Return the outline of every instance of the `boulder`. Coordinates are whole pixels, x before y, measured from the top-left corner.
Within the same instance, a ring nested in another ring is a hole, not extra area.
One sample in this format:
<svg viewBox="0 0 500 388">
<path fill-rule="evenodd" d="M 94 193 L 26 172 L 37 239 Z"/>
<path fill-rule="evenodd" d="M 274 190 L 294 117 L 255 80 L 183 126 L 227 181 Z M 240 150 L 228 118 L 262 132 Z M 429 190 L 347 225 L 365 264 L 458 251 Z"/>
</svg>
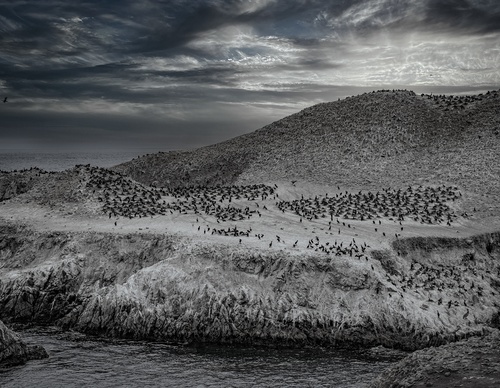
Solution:
<svg viewBox="0 0 500 388">
<path fill-rule="evenodd" d="M 19 365 L 25 364 L 28 360 L 48 358 L 48 354 L 43 347 L 37 345 L 31 346 L 27 345 L 24 341 L 22 341 L 19 335 L 8 328 L 0 320 L 0 367 Z"/>
</svg>

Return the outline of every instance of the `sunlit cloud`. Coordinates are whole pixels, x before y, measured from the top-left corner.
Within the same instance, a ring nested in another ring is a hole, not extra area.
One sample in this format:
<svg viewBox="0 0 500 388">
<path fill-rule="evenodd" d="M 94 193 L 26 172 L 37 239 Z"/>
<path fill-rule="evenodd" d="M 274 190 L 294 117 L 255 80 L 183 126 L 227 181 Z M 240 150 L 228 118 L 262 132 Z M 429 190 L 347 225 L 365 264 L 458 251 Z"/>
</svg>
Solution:
<svg viewBox="0 0 500 388">
<path fill-rule="evenodd" d="M 79 131 L 87 131 L 95 143 L 101 142 L 109 133 L 126 132 L 124 137 L 155 145 L 186 141 L 186 146 L 209 143 L 245 133 L 310 105 L 369 90 L 394 87 L 461 92 L 500 87 L 500 3 L 492 0 L 473 1 L 465 0 L 361 0 L 345 1 L 295 0 L 240 0 L 102 1 L 67 2 L 62 0 L 18 1 L 0 1 L 0 89 L 10 100 L 0 111 L 4 127 L 15 128 L 0 133 L 0 143 L 22 142 L 23 138 L 40 139 L 36 127 L 43 123 L 47 127 L 58 123 L 77 139 Z M 135 124 L 141 135 L 133 135 Z"/>
</svg>

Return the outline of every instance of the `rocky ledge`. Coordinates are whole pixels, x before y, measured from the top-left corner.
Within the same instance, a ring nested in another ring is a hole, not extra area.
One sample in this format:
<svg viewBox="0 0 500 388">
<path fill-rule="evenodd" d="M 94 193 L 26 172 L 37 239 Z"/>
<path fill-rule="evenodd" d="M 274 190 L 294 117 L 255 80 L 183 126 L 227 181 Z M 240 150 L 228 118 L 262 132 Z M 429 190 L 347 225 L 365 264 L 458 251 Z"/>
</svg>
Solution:
<svg viewBox="0 0 500 388">
<path fill-rule="evenodd" d="M 477 337 L 446 345 L 416 351 L 385 371 L 371 384 L 371 388 L 435 387 L 440 388 L 458 387 L 471 388 L 495 388 L 500 386 L 500 332 L 496 330 L 491 334 L 481 338 Z"/>
<path fill-rule="evenodd" d="M 48 358 L 48 355 L 44 348 L 38 345 L 32 346 L 27 345 L 24 341 L 21 340 L 20 336 L 5 326 L 1 320 L 0 322 L 0 368 L 18 365 L 26 363 L 28 360 Z"/>
<path fill-rule="evenodd" d="M 262 344 L 346 346 L 369 347 L 380 345 L 390 348 L 413 350 L 445 344 L 474 336 L 481 336 L 498 327 L 498 306 L 496 302 L 500 286 L 498 262 L 500 234 L 487 234 L 468 239 L 415 239 L 399 240 L 392 250 L 373 252 L 364 260 L 313 253 L 248 249 L 238 246 L 208 245 L 166 234 L 116 234 L 88 232 L 37 232 L 25 227 L 4 226 L 0 230 L 0 318 L 7 322 L 52 325 L 103 336 L 163 341 Z"/>
</svg>

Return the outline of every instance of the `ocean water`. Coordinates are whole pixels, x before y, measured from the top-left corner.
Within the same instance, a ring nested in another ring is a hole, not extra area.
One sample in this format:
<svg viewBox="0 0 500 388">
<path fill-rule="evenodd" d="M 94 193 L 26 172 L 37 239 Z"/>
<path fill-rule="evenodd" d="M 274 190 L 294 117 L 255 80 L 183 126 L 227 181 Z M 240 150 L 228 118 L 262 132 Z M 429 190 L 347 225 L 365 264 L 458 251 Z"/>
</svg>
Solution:
<svg viewBox="0 0 500 388">
<path fill-rule="evenodd" d="M 48 333 L 24 333 L 23 337 L 28 343 L 43 345 L 50 355 L 48 359 L 31 361 L 24 365 L 0 371 L 0 387 L 7 388 L 104 387 L 238 387 L 313 387 L 366 388 L 374 378 L 395 360 L 369 360 L 355 353 L 320 349 L 265 349 L 261 348 L 216 346 L 187 347 L 140 342 L 120 341 L 116 342 L 102 341 L 91 338 L 68 339 L 67 335 Z"/>
<path fill-rule="evenodd" d="M 6 171 L 19 170 L 34 167 L 38 167 L 47 171 L 62 171 L 73 167 L 78 164 L 89 164 L 100 167 L 111 167 L 130 160 L 138 156 L 150 153 L 155 153 L 160 150 L 146 149 L 139 149 L 117 150 L 85 151 L 73 151 L 43 152 L 31 150 L 0 150 L 0 171 Z"/>
</svg>

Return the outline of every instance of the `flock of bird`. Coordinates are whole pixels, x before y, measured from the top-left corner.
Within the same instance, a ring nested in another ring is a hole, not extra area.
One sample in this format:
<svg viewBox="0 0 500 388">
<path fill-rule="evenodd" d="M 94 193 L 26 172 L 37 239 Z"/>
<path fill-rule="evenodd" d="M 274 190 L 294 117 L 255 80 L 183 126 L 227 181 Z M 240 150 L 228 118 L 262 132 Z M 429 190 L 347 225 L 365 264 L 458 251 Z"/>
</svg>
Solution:
<svg viewBox="0 0 500 388">
<path fill-rule="evenodd" d="M 432 101 L 436 105 L 441 108 L 445 111 L 461 111 L 466 109 L 469 105 L 487 98 L 498 98 L 500 95 L 499 91 L 493 90 L 495 91 L 488 91 L 487 93 L 475 95 L 441 95 L 425 94 L 421 94 L 421 97 L 425 98 Z"/>
<path fill-rule="evenodd" d="M 329 242 L 321 243 L 319 237 L 316 237 L 308 241 L 307 249 L 312 249 L 317 252 L 322 252 L 326 254 L 332 254 L 338 256 L 346 256 L 355 257 L 358 259 L 366 258 L 364 259 L 368 260 L 368 256 L 364 254 L 366 250 L 369 246 L 366 242 L 362 243 L 359 246 L 354 237 L 350 243 L 345 245 L 342 241 L 339 244 L 336 240 L 332 243 Z"/>
<path fill-rule="evenodd" d="M 334 240 L 327 240 L 317 235 L 305 241 L 286 238 L 287 242 L 279 235 L 266 240 L 269 246 L 303 248 L 322 254 L 363 260 L 374 269 L 375 262 L 370 260 L 369 245 L 365 242 L 357 240 L 356 227 L 359 223 L 349 224 L 349 220 L 365 221 L 377 230 L 384 220 L 391 219 L 394 223 L 411 220 L 427 224 L 451 223 L 458 217 L 448 204 L 461 198 L 461 194 L 457 187 L 443 185 L 435 187 L 415 186 L 397 190 L 386 188 L 376 192 L 353 192 L 337 190 L 335 194 L 296 199 L 287 201 L 279 198 L 277 185 L 221 186 L 198 186 L 167 188 L 147 187 L 122 174 L 111 170 L 86 165 L 76 167 L 75 172 L 79 175 L 81 187 L 94 200 L 101 202 L 101 210 L 116 224 L 118 217 L 150 217 L 160 215 L 190 215 L 197 222 L 192 224 L 199 233 L 237 238 L 241 245 L 243 237 L 264 240 L 264 234 L 253 230 L 245 221 L 256 215 L 267 215 L 266 211 L 270 210 L 277 214 L 288 212 L 301 218 L 297 221 L 307 229 L 312 226 L 312 234 L 323 230 L 327 236 L 341 234 L 341 230 L 350 232 Z M 484 281 L 489 271 L 477 270 L 472 258 L 470 262 L 464 259 L 461 265 L 425 264 L 412 260 L 410 269 L 402 273 L 387 272 L 386 284 L 395 286 L 393 291 L 400 294 L 415 293 L 425 298 L 427 305 L 443 306 L 435 309 L 439 319 L 444 309 L 468 319 L 470 310 L 482 297 L 494 291 L 484 288 Z M 384 288 L 379 281 L 374 290 L 379 294 Z M 456 290 L 452 295 L 449 290 Z M 497 270 L 500 276 L 500 266 Z"/>
<path fill-rule="evenodd" d="M 146 187 L 119 173 L 97 167 L 83 166 L 90 175 L 86 183 L 87 188 L 93 190 L 93 194 L 97 194 L 97 199 L 103 203 L 103 211 L 111 217 L 141 218 L 158 215 L 175 214 L 202 214 L 215 217 L 217 222 L 232 221 L 241 221 L 250 218 L 256 214 L 261 216 L 260 211 L 249 206 L 232 206 L 233 201 L 244 200 L 253 202 L 266 199 L 271 196 L 276 199 L 275 190 L 277 186 L 273 187 L 264 185 L 236 186 L 196 186 L 177 188 L 166 188 Z M 168 202 L 164 197 L 169 197 Z M 258 202 L 255 202 L 258 208 Z"/>
<path fill-rule="evenodd" d="M 376 232 L 385 218 L 399 223 L 403 231 L 402 221 L 411 220 L 427 224 L 439 224 L 445 222 L 449 225 L 458 217 L 448 204 L 462 197 L 456 186 L 425 187 L 421 186 L 397 190 L 387 188 L 375 193 L 361 191 L 354 193 L 338 190 L 336 194 L 297 199 L 286 201 L 279 198 L 277 185 L 216 186 L 164 187 L 147 187 L 118 172 L 102 168 L 86 166 L 76 166 L 81 175 L 80 182 L 93 197 L 102 203 L 102 211 L 110 218 L 141 218 L 162 215 L 196 215 L 196 224 L 191 225 L 202 234 L 238 237 L 241 244 L 243 237 L 254 237 L 262 241 L 264 234 L 254 232 L 249 225 L 243 228 L 239 225 L 255 216 L 262 217 L 265 211 L 288 212 L 299 217 L 301 223 L 305 220 L 311 221 L 327 234 L 333 235 L 332 228 L 335 224 L 335 234 L 341 234 L 341 229 L 349 230 L 349 236 L 355 235 L 354 225 L 349 224 L 348 220 L 371 221 Z M 317 252 L 330 255 L 345 256 L 369 259 L 365 252 L 368 245 L 354 240 L 347 242 L 343 235 L 338 241 L 323 242 L 316 236 L 300 245 Z M 269 247 L 286 245 L 283 238 L 277 235 L 269 241 Z M 293 245 L 289 240 L 288 245 L 295 249 L 299 243 L 298 239 Z"/>
<path fill-rule="evenodd" d="M 432 265 L 411 260 L 410 269 L 402 274 L 386 274 L 388 282 L 405 293 L 412 292 L 425 296 L 427 303 L 445 307 L 455 313 L 467 309 L 462 318 L 466 320 L 469 314 L 469 309 L 479 302 L 480 298 L 498 295 L 492 289 L 487 290 L 480 284 L 484 284 L 487 277 L 500 276 L 500 267 L 496 268 L 496 275 L 494 269 L 480 268 L 474 259 L 473 255 L 468 259 L 466 254 L 460 263 L 451 265 L 438 264 Z M 381 290 L 381 283 L 375 288 L 378 294 Z M 453 295 L 450 295 L 450 290 L 453 290 Z M 437 314 L 439 319 L 440 314 L 438 309 Z M 490 280 L 485 283 L 490 285 Z M 496 307 L 500 307 L 496 302 Z"/>
<path fill-rule="evenodd" d="M 408 218 L 412 220 L 427 224 L 437 224 L 445 222 L 449 225 L 458 217 L 447 203 L 458 199 L 462 196 L 457 187 L 444 185 L 437 187 L 409 187 L 404 190 L 384 189 L 376 193 L 368 192 L 351 193 L 347 191 L 333 195 L 317 196 L 313 198 L 305 198 L 289 201 L 280 201 L 277 205 L 282 212 L 289 211 L 298 216 L 309 220 L 336 217 L 339 224 L 338 218 L 357 220 L 371 220 L 375 223 L 374 219 L 387 218 L 391 220 L 403 221 Z"/>
<path fill-rule="evenodd" d="M 465 110 L 469 106 L 477 102 L 492 98 L 500 98 L 500 90 L 492 90 L 485 93 L 481 93 L 477 95 L 444 95 L 426 94 L 422 94 L 419 96 L 431 101 L 439 108 L 445 111 L 454 111 L 459 112 Z M 383 92 L 389 93 L 400 92 L 408 93 L 409 95 L 416 96 L 415 92 L 404 89 L 385 89 L 371 92 L 373 94 Z"/>
<path fill-rule="evenodd" d="M 18 169 L 10 170 L 0 170 L 0 173 L 5 174 L 13 174 L 11 173 L 17 174 L 34 173 L 36 177 L 37 176 L 46 175 L 54 175 L 58 173 L 54 171 L 47 171 L 37 167 L 29 167 L 31 168 L 27 168 L 16 170 Z"/>
<path fill-rule="evenodd" d="M 202 213 L 206 215 L 215 217 L 218 222 L 231 221 L 238 221 L 249 219 L 256 214 L 261 216 L 260 210 L 252 209 L 248 206 L 240 207 L 230 205 L 240 200 L 254 202 L 257 208 L 259 208 L 259 201 L 264 201 L 271 197 L 276 198 L 275 190 L 277 186 L 272 187 L 261 184 L 259 185 L 237 186 L 236 185 L 226 186 L 195 186 L 160 189 L 161 194 L 172 197 L 175 200 L 166 205 L 168 209 L 184 214 L 191 212 L 198 214 Z"/>
</svg>

